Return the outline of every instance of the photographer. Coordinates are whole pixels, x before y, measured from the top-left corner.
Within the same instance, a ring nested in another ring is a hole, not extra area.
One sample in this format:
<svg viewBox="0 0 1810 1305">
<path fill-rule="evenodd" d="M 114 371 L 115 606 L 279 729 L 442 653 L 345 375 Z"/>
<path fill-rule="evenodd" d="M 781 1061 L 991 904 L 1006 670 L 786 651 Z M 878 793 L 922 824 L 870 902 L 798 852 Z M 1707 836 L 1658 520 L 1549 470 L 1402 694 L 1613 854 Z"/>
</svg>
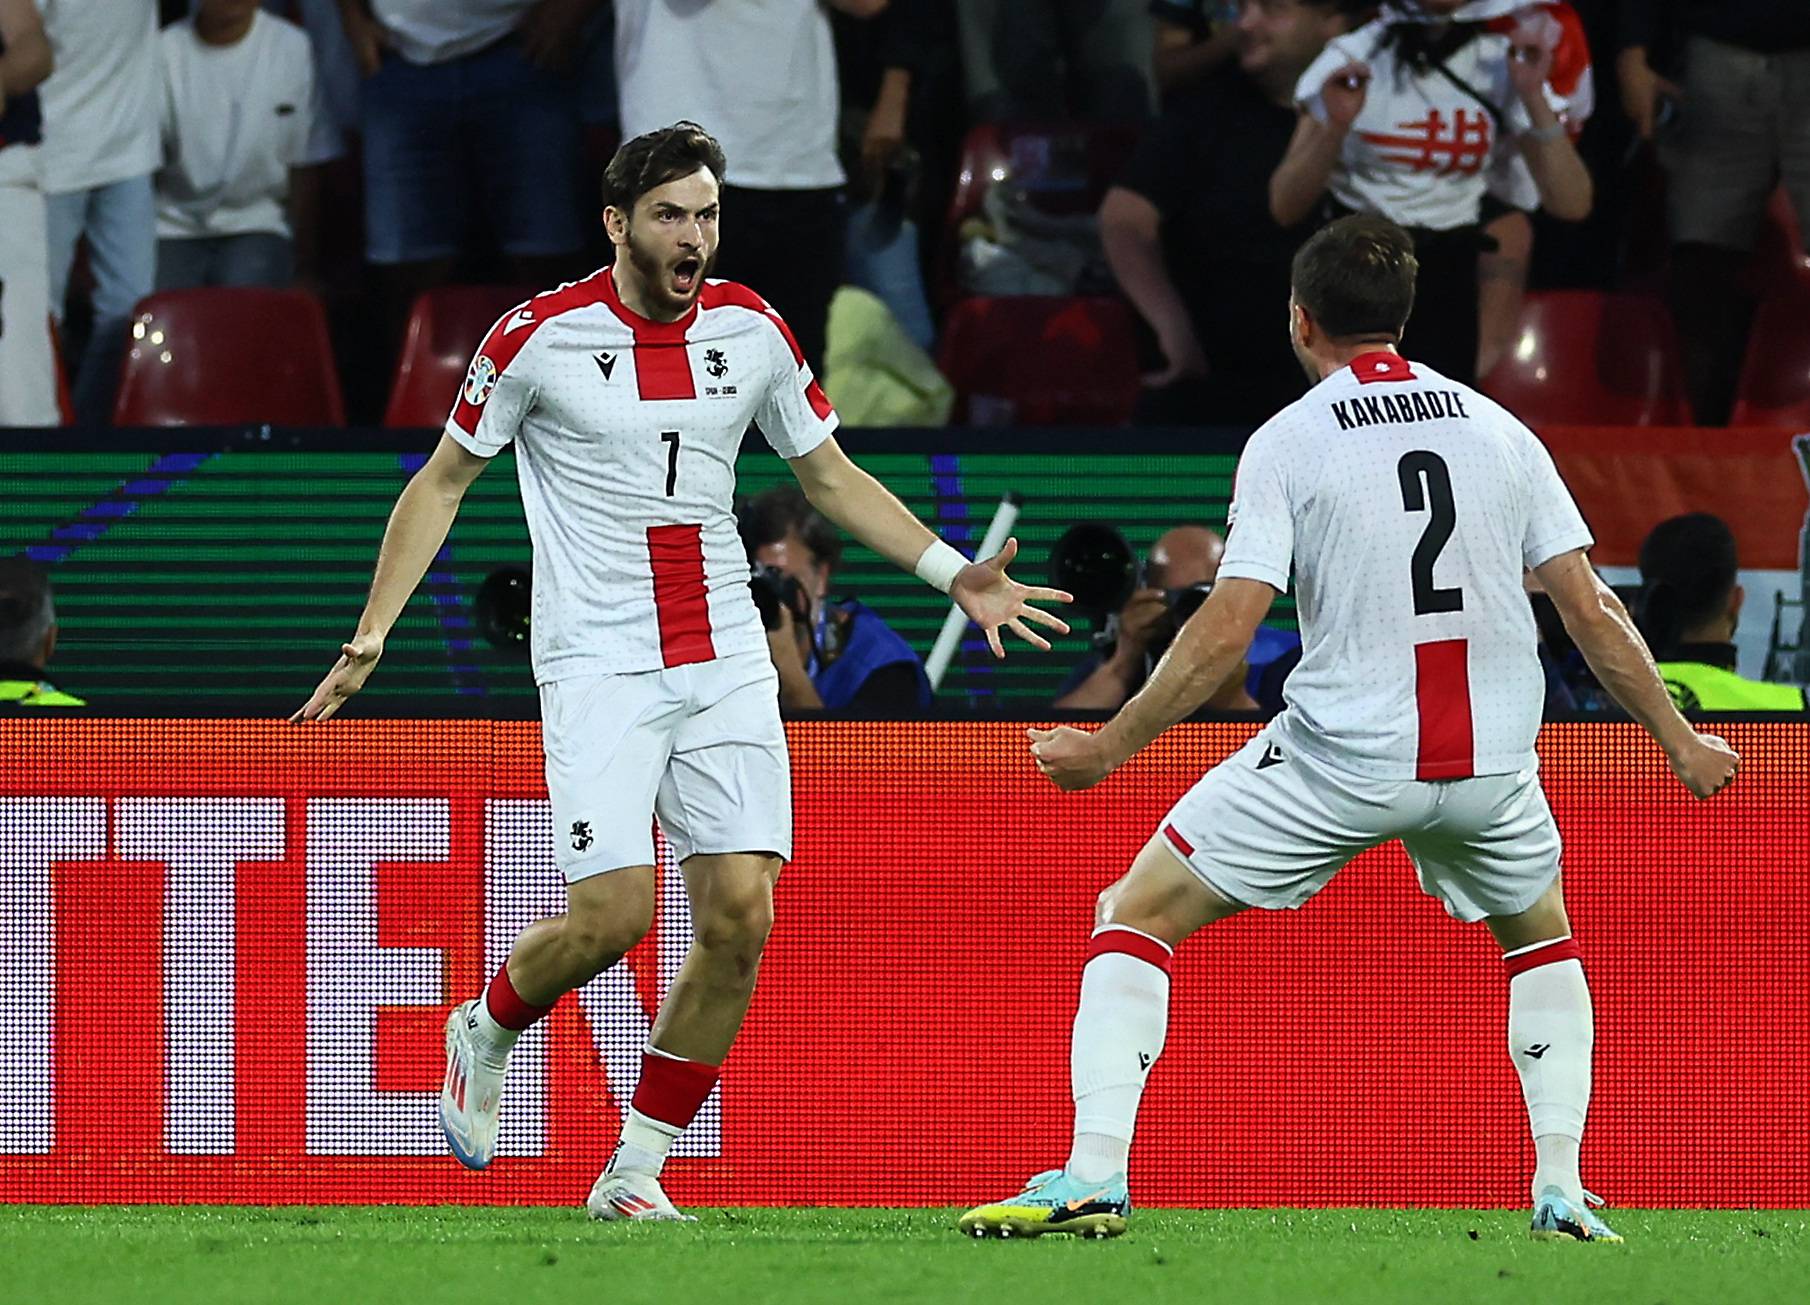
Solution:
<svg viewBox="0 0 1810 1305">
<path fill-rule="evenodd" d="M 811 507 L 798 487 L 787 485 L 758 494 L 740 513 L 742 537 L 755 571 L 750 585 L 767 630 L 770 652 L 780 678 L 780 703 L 783 710 L 855 710 L 890 714 L 923 710 L 930 705 L 931 690 L 920 661 L 907 642 L 877 614 L 854 598 L 829 598 L 829 587 L 843 547 L 834 526 Z"/>
<path fill-rule="evenodd" d="M 1202 526 L 1179 526 L 1164 533 L 1153 544 L 1142 572 L 1142 582 L 1117 613 L 1116 640 L 1102 653 L 1095 653 L 1078 665 L 1052 706 L 1064 710 L 1115 710 L 1138 691 L 1186 616 L 1190 614 L 1215 578 L 1225 542 L 1217 532 Z M 1260 706 L 1247 687 L 1248 663 L 1241 663 L 1205 706 L 1222 711 L 1256 711 Z"/>
</svg>

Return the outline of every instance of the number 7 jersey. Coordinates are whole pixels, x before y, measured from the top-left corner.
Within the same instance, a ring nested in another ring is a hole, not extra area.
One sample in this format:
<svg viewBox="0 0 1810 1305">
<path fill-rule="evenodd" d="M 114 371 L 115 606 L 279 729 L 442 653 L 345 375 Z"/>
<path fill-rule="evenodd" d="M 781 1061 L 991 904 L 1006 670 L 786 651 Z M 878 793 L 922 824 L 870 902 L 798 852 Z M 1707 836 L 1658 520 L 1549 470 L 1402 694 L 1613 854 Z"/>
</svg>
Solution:
<svg viewBox="0 0 1810 1305">
<path fill-rule="evenodd" d="M 506 314 L 492 329 L 473 360 L 445 431 L 469 452 L 489 458 L 516 442 L 520 490 L 535 555 L 530 639 L 537 684 L 581 675 L 638 672 L 698 663 L 766 647 L 765 635 L 748 590 L 749 567 L 733 514 L 735 459 L 751 420 L 783 458 L 801 457 L 829 438 L 838 420 L 783 321 L 760 296 L 735 283 L 707 280 L 695 306 L 680 320 L 665 324 L 641 317 L 621 302 L 609 268 L 539 296 Z"/>
<path fill-rule="evenodd" d="M 1384 779 L 1441 780 L 1521 771 L 1530 766 L 1545 693 L 1535 627 L 1522 573 L 1594 541 L 1544 445 L 1519 420 L 1481 393 L 1391 353 L 1375 351 L 1330 375 L 1253 434 L 1238 465 L 1229 536 L 1217 576 L 1255 579 L 1286 592 L 1292 570 L 1303 643 L 1302 661 L 1285 682 L 1287 709 L 1277 726 L 1288 744 L 1330 765 Z"/>
</svg>

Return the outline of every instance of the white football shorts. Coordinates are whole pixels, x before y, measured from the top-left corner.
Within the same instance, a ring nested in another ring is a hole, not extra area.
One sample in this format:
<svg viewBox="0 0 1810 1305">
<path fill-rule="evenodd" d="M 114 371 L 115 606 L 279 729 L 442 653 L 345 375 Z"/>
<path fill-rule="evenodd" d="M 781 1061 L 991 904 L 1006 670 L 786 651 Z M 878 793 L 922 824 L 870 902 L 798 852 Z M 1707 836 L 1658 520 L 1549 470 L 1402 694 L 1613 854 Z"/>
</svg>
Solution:
<svg viewBox="0 0 1810 1305">
<path fill-rule="evenodd" d="M 711 661 L 642 673 L 580 676 L 541 685 L 542 731 L 557 861 L 568 881 L 654 861 L 652 822 L 654 815 L 679 861 L 700 853 L 769 852 L 789 860 L 792 849 L 792 802 L 789 754 L 778 710 L 778 679 L 765 649 Z"/>
<path fill-rule="evenodd" d="M 1212 891 L 1233 902 L 1270 909 L 1299 908 L 1355 856 L 1382 842 L 1399 837 L 1417 867 L 1421 887 L 1461 922 L 1524 912 L 1540 898 L 1560 872 L 1561 840 L 1534 767 L 1519 772 L 1448 781 L 1380 780 L 1325 765 L 1294 751 L 1267 729 L 1207 773 L 1173 807 L 1159 828 L 1169 847 Z"/>
</svg>

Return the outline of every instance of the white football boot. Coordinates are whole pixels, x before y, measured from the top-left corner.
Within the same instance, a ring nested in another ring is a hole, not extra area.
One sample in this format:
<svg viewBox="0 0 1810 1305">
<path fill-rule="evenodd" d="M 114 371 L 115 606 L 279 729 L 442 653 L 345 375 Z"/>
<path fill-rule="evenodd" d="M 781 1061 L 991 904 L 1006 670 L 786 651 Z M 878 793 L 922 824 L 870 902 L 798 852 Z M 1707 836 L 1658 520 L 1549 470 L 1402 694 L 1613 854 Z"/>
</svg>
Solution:
<svg viewBox="0 0 1810 1305">
<path fill-rule="evenodd" d="M 631 1220 L 696 1222 L 695 1217 L 680 1212 L 667 1197 L 657 1178 L 648 1174 L 617 1171 L 613 1159 L 596 1181 L 586 1201 L 586 1208 L 591 1218 L 602 1221 Z"/>
<path fill-rule="evenodd" d="M 448 1019 L 444 1033 L 447 1065 L 441 1096 L 440 1113 L 443 1134 L 450 1150 L 460 1163 L 473 1170 L 482 1170 L 494 1159 L 498 1135 L 500 1092 L 507 1066 L 487 1065 L 479 1055 L 473 1037 L 475 999 L 455 1007 Z"/>
</svg>

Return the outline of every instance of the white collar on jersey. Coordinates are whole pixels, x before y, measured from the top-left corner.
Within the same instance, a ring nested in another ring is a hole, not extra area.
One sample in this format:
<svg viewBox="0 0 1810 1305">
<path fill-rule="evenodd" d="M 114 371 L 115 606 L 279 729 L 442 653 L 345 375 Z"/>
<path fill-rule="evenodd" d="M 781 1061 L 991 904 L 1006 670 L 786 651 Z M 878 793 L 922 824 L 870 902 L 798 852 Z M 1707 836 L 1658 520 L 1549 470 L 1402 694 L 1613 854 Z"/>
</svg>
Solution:
<svg viewBox="0 0 1810 1305">
<path fill-rule="evenodd" d="M 1385 0 L 1380 17 L 1386 24 L 1409 23 L 1483 22 L 1535 7 L 1536 0 L 1469 0 L 1449 14 L 1433 14 L 1423 9 L 1413 0 Z"/>
</svg>

